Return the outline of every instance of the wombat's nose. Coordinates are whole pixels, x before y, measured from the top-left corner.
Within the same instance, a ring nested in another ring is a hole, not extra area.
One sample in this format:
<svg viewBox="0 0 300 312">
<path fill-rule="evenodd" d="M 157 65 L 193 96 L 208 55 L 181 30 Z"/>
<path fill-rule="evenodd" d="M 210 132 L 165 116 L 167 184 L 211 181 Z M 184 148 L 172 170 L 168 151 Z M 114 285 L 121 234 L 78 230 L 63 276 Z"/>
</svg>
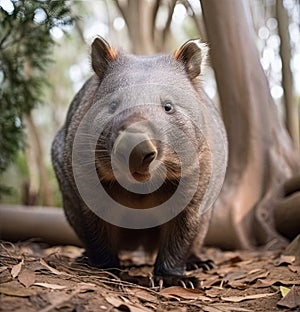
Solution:
<svg viewBox="0 0 300 312">
<path fill-rule="evenodd" d="M 124 131 L 123 130 L 117 138 L 114 145 L 113 152 L 117 160 L 124 165 L 128 165 L 124 162 L 129 159 L 129 169 L 131 173 L 145 174 L 149 174 L 149 167 L 151 163 L 155 160 L 158 152 L 154 142 L 152 141 L 146 133 Z"/>
<path fill-rule="evenodd" d="M 157 151 L 152 141 L 148 139 L 146 140 L 145 140 L 137 145 L 132 151 L 129 158 L 129 162 L 130 170 L 133 171 L 142 172 L 146 172 L 149 170 L 149 166 L 153 160 L 155 160 L 157 153 Z"/>
</svg>

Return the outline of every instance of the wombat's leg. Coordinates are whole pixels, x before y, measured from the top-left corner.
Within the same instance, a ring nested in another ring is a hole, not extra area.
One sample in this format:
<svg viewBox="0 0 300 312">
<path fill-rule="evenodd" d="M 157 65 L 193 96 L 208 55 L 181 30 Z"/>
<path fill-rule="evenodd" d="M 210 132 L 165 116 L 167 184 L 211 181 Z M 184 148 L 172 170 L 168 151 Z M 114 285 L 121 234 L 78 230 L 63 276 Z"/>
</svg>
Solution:
<svg viewBox="0 0 300 312">
<path fill-rule="evenodd" d="M 108 231 L 102 226 L 102 229 L 103 230 L 98 230 L 98 234 L 94 235 L 94 231 L 89 225 L 85 238 L 86 254 L 88 258 L 89 263 L 93 266 L 103 269 L 115 269 L 120 267 L 119 259 L 117 254 L 112 247 L 113 243 L 110 236 Z M 99 229 L 98 225 L 95 229 Z M 101 226 L 104 224 L 100 224 L 100 228 Z"/>
<path fill-rule="evenodd" d="M 212 260 L 202 260 L 200 254 L 204 239 L 208 229 L 211 217 L 212 211 L 212 209 L 209 209 L 209 210 L 202 214 L 201 217 L 201 229 L 197 234 L 196 238 L 194 239 L 189 257 L 186 263 L 186 270 L 189 271 L 198 269 L 202 268 L 204 270 L 209 270 L 213 268 L 214 264 Z"/>
<path fill-rule="evenodd" d="M 89 264 L 98 268 L 106 269 L 117 268 L 120 266 L 117 253 L 114 247 L 114 242 L 111 237 L 110 228 L 108 224 L 98 218 L 93 212 L 78 201 L 71 201 L 64 197 L 64 207 L 67 218 L 70 223 L 83 243 L 86 250 L 85 254 L 88 258 Z"/>
<path fill-rule="evenodd" d="M 197 287 L 199 282 L 196 278 L 185 276 L 186 262 L 190 252 L 191 245 L 197 233 L 197 230 L 199 226 L 199 221 L 192 217 L 188 211 L 183 211 L 179 216 L 162 226 L 161 239 L 161 243 L 154 269 L 154 281 L 161 284 L 161 279 L 164 286 L 179 285 L 190 287 Z"/>
</svg>

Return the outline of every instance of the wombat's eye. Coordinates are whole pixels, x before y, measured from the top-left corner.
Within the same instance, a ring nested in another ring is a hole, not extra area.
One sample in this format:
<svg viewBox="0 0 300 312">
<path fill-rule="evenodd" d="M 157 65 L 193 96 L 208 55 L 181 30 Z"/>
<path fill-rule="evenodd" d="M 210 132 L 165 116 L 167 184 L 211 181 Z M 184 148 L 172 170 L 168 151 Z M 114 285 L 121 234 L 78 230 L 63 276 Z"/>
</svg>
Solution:
<svg viewBox="0 0 300 312">
<path fill-rule="evenodd" d="M 163 106 L 165 111 L 165 112 L 170 113 L 172 113 L 174 111 L 174 107 L 172 103 L 170 102 L 166 102 L 166 104 L 165 102 Z"/>
<path fill-rule="evenodd" d="M 116 110 L 118 106 L 117 102 L 113 102 L 110 104 L 109 111 L 110 113 L 114 113 Z"/>
</svg>

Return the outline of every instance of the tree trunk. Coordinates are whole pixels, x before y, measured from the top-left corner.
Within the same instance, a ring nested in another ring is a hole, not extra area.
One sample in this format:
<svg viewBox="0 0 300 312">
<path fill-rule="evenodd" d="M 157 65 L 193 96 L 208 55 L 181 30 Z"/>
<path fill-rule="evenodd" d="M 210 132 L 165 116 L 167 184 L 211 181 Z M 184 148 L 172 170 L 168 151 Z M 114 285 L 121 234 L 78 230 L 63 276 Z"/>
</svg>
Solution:
<svg viewBox="0 0 300 312">
<path fill-rule="evenodd" d="M 287 128 L 289 132 L 296 147 L 299 149 L 299 121 L 296 101 L 295 100 L 293 88 L 293 79 L 291 70 L 290 65 L 291 55 L 290 38 L 288 29 L 289 25 L 289 17 L 287 12 L 283 5 L 283 0 L 276 0 L 276 12 L 278 23 L 278 31 L 280 38 L 280 54 L 282 62 L 282 86 L 284 90 L 284 97 L 286 116 L 286 122 Z"/>
<path fill-rule="evenodd" d="M 40 199 L 40 204 L 47 206 L 53 206 L 53 196 L 51 188 L 48 179 L 48 174 L 47 174 L 44 162 L 44 154 L 43 149 L 39 135 L 38 130 L 31 115 L 30 113 L 26 118 L 26 123 L 28 130 L 28 137 L 30 142 L 30 146 L 27 152 L 27 158 L 30 154 L 28 165 L 31 179 L 29 187 L 29 198 L 31 197 L 30 192 L 33 196 L 38 195 Z M 33 204 L 32 202 L 28 204 Z"/>
<path fill-rule="evenodd" d="M 158 0 L 152 1 L 138 0 L 140 1 L 132 0 L 128 0 L 127 5 L 122 5 L 122 1 L 117 0 L 116 3 L 124 19 L 127 26 L 130 39 L 132 46 L 132 53 L 139 54 L 152 54 L 156 52 L 154 40 L 154 31 L 156 14 L 158 9 Z"/>
<path fill-rule="evenodd" d="M 253 32 L 253 27 L 250 21 L 248 2 L 244 0 L 201 0 L 208 41 L 211 51 L 211 60 L 215 72 L 229 143 L 229 161 L 227 173 L 222 192 L 214 207 L 214 215 L 207 239 L 207 243 L 226 248 L 252 248 L 257 245 L 264 245 L 272 249 L 286 243 L 286 239 L 276 232 L 274 221 L 274 209 L 279 206 L 287 195 L 284 190 L 284 183 L 300 171 L 300 163 L 296 151 L 286 130 L 279 120 L 274 103 L 270 94 L 267 80 L 260 63 Z M 300 191 L 300 185 L 296 185 L 295 191 Z"/>
</svg>

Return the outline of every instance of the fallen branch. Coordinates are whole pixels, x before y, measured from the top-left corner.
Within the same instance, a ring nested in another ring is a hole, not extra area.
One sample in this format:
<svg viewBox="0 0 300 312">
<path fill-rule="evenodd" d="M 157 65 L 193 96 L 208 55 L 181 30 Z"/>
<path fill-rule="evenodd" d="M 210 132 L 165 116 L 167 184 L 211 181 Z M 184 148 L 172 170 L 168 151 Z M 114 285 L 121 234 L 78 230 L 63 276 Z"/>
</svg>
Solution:
<svg viewBox="0 0 300 312">
<path fill-rule="evenodd" d="M 79 240 L 65 218 L 63 210 L 59 208 L 49 207 L 40 207 L 9 205 L 2 205 L 0 207 L 0 235 L 1 239 L 12 241 L 24 240 L 28 239 L 37 238 L 41 239 L 46 242 L 52 244 L 70 244 L 80 246 L 81 244 Z"/>
</svg>

